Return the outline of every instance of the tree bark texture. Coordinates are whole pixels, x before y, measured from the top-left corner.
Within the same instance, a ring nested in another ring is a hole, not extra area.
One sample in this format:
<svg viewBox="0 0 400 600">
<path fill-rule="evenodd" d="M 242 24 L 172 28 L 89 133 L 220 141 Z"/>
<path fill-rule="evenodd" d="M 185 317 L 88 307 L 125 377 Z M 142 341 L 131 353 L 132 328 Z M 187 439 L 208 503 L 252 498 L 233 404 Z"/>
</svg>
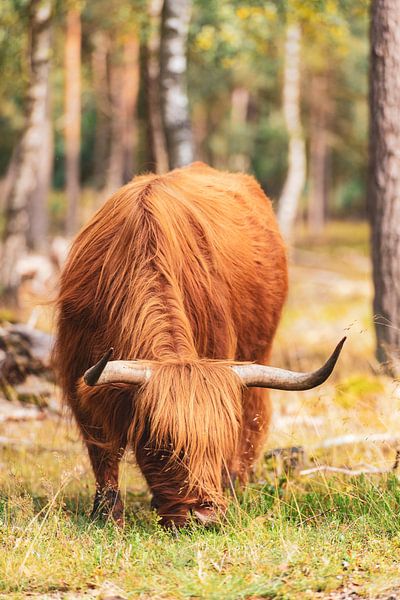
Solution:
<svg viewBox="0 0 400 600">
<path fill-rule="evenodd" d="M 300 117 L 300 74 L 301 32 L 299 24 L 291 24 L 287 26 L 285 46 L 285 60 L 283 90 L 283 112 L 289 138 L 288 161 L 288 170 L 285 183 L 279 200 L 278 219 L 282 233 L 286 240 L 290 240 L 297 214 L 299 201 L 304 187 L 306 174 L 306 163 L 305 146 Z"/>
<path fill-rule="evenodd" d="M 373 0 L 371 7 L 370 48 L 370 126 L 369 151 L 370 157 L 368 199 L 371 229 L 373 277 L 375 292 L 373 306 L 377 344 L 377 359 L 386 365 L 388 371 L 398 376 L 400 372 L 400 181 L 400 12 L 398 0 Z"/>
<path fill-rule="evenodd" d="M 192 163 L 194 156 L 192 133 L 189 115 L 189 106 L 186 83 L 187 60 L 186 56 L 191 4 L 190 0 L 164 0 L 162 15 L 162 21 L 160 51 L 161 68 L 160 73 L 162 112 L 167 145 L 170 168 L 180 167 Z"/>
<path fill-rule="evenodd" d="M 3 297 L 16 301 L 19 282 L 15 266 L 19 258 L 23 256 L 27 249 L 30 209 L 35 194 L 39 188 L 45 194 L 44 184 L 45 174 L 49 175 L 49 110 L 49 83 L 51 48 L 51 34 L 50 30 L 53 4 L 51 0 L 31 0 L 29 7 L 30 11 L 30 63 L 31 67 L 29 84 L 27 94 L 27 110 L 25 127 L 19 144 L 18 161 L 15 167 L 15 173 L 6 202 L 5 223 L 0 271 L 0 280 Z M 47 198 L 42 195 L 41 206 L 45 207 Z M 42 235 L 45 236 L 45 227 L 42 222 Z M 43 219 L 46 212 L 45 208 L 41 213 Z"/>
<path fill-rule="evenodd" d="M 80 191 L 80 145 L 81 123 L 81 78 L 80 74 L 81 64 L 81 18 L 79 9 L 71 8 L 67 14 L 67 22 L 65 43 L 65 165 L 67 207 L 66 228 L 67 236 L 73 236 L 78 227 L 78 210 Z"/>
</svg>

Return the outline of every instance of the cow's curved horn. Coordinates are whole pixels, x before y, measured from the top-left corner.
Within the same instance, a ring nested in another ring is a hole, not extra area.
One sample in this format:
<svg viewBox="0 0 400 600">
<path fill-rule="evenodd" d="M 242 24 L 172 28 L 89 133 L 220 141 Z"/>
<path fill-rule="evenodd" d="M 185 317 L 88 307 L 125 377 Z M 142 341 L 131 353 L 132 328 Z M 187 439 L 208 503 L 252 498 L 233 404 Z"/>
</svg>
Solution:
<svg viewBox="0 0 400 600">
<path fill-rule="evenodd" d="M 345 336 L 339 343 L 330 357 L 324 365 L 319 369 L 313 372 L 305 373 L 291 371 L 258 364 L 240 365 L 231 366 L 231 368 L 241 379 L 244 385 L 248 387 L 256 387 L 294 391 L 311 389 L 323 383 L 331 374 L 336 363 L 346 338 Z"/>
<path fill-rule="evenodd" d="M 146 382 L 151 377 L 151 369 L 137 361 L 131 360 L 121 360 L 109 361 L 113 351 L 112 347 L 98 362 L 84 373 L 83 378 L 87 385 L 92 386 L 115 383 L 123 383 L 140 385 Z"/>
</svg>

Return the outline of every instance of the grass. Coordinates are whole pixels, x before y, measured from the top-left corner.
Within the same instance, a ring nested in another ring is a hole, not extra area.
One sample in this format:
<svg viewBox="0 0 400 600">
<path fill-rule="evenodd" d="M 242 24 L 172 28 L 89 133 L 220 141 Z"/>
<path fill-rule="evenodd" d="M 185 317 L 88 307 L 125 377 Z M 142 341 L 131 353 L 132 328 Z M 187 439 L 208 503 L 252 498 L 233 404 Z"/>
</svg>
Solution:
<svg viewBox="0 0 400 600">
<path fill-rule="evenodd" d="M 122 489 L 127 509 L 127 526 L 121 531 L 110 523 L 103 525 L 89 521 L 94 482 L 74 426 L 65 420 L 48 420 L 0 425 L 0 436 L 28 442 L 33 446 L 4 446 L 0 453 L 0 598 L 102 598 L 118 594 L 126 598 L 157 599 L 200 598 L 204 599 L 311 598 L 335 598 L 335 590 L 350 590 L 365 598 L 400 590 L 400 482 L 395 474 L 352 477 L 319 473 L 304 477 L 296 471 L 286 475 L 279 465 L 265 460 L 259 467 L 255 480 L 231 502 L 226 520 L 210 531 L 193 524 L 177 536 L 162 530 L 150 508 L 149 493 L 129 454 L 122 464 Z M 369 443 L 324 447 L 322 441 L 346 434 L 391 433 L 396 436 L 400 426 L 400 399 L 396 383 L 380 374 L 373 358 L 373 338 L 366 230 L 364 226 L 339 231 L 335 224 L 324 240 L 309 242 L 303 234 L 291 270 L 292 290 L 275 346 L 274 363 L 293 368 L 311 368 L 327 355 L 344 332 L 350 336 L 334 377 L 322 387 L 305 393 L 273 393 L 274 418 L 266 448 L 303 445 L 307 464 L 323 464 L 355 468 L 361 465 L 390 468 L 396 453 L 392 444 Z"/>
</svg>

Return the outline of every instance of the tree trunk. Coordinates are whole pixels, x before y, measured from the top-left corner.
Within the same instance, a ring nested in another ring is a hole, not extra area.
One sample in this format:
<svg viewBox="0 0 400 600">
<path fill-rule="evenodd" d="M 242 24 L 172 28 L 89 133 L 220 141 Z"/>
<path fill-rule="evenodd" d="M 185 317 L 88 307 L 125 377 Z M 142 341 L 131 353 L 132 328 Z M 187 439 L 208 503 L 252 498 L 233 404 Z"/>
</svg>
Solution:
<svg viewBox="0 0 400 600">
<path fill-rule="evenodd" d="M 293 24 L 287 27 L 285 47 L 285 61 L 283 91 L 283 111 L 289 138 L 288 163 L 288 172 L 281 196 L 279 201 L 278 218 L 282 233 L 287 240 L 291 238 L 296 217 L 300 198 L 304 187 L 306 172 L 306 165 L 305 146 L 300 117 L 300 67 L 301 33 L 299 25 Z"/>
<path fill-rule="evenodd" d="M 327 199 L 328 185 L 327 187 L 328 171 L 328 120 L 330 116 L 330 102 L 328 86 L 328 77 L 326 73 L 319 75 L 314 75 L 311 80 L 310 91 L 310 156 L 309 191 L 307 217 L 308 219 L 308 227 L 311 233 L 315 235 L 321 235 L 324 228 L 326 219 Z"/>
<path fill-rule="evenodd" d="M 192 133 L 189 115 L 189 107 L 186 84 L 186 74 L 187 66 L 186 51 L 191 5 L 190 0 L 164 0 L 162 15 L 162 22 L 160 52 L 161 68 L 160 74 L 161 92 L 161 101 L 162 113 L 166 137 L 170 168 L 180 167 L 191 163 L 194 157 Z"/>
<path fill-rule="evenodd" d="M 107 197 L 124 184 L 124 147 L 123 142 L 125 121 L 123 113 L 123 95 L 121 92 L 123 88 L 124 76 L 124 71 L 123 66 L 115 55 L 110 57 L 109 72 L 109 78 L 110 86 L 109 90 L 110 106 L 110 115 L 111 119 L 110 126 L 110 135 L 108 163 L 104 193 Z"/>
<path fill-rule="evenodd" d="M 105 185 L 105 176 L 107 169 L 107 163 L 110 134 L 110 108 L 108 76 L 107 62 L 110 44 L 108 36 L 103 31 L 97 31 L 92 38 L 93 49 L 91 59 L 93 86 L 95 97 L 96 115 L 95 136 L 93 165 L 94 175 L 94 182 L 97 189 L 102 189 Z"/>
<path fill-rule="evenodd" d="M 160 93 L 160 26 L 161 18 L 162 0 L 150 0 L 149 7 L 150 34 L 146 50 L 146 73 L 147 107 L 150 145 L 152 157 L 155 162 L 155 172 L 160 173 L 168 172 L 168 156 L 161 114 Z"/>
<path fill-rule="evenodd" d="M 139 86 L 139 46 L 137 38 L 133 38 L 124 44 L 123 57 L 119 57 L 116 51 L 110 56 L 109 67 L 109 93 L 110 119 L 110 132 L 108 165 L 104 193 L 108 196 L 133 177 L 134 151 L 137 140 L 136 108 Z"/>
<path fill-rule="evenodd" d="M 47 118 L 43 124 L 42 135 L 42 144 L 41 148 L 42 156 L 40 171 L 37 175 L 37 186 L 29 204 L 29 218 L 30 224 L 27 241 L 30 248 L 34 250 L 44 252 L 48 247 L 48 226 L 49 222 L 48 213 L 48 198 L 51 184 L 53 168 L 54 148 L 53 130 L 50 115 L 50 111 L 48 107 L 47 114 Z"/>
<path fill-rule="evenodd" d="M 28 205 L 29 215 L 29 226 L 27 238 L 28 245 L 31 249 L 44 252 L 48 246 L 48 200 L 52 177 L 54 152 L 53 128 L 52 128 L 50 104 L 50 61 L 47 65 L 46 85 L 45 90 L 46 97 L 42 99 L 45 105 L 41 130 L 41 147 L 40 168 L 36 175 L 37 179 L 36 187 L 31 197 Z M 43 37 L 41 44 L 42 52 L 48 55 L 51 53 L 51 28 L 47 27 L 41 34 Z M 38 58 L 37 64 L 42 59 Z"/>
<path fill-rule="evenodd" d="M 124 66 L 122 92 L 122 118 L 124 122 L 122 134 L 123 158 L 123 170 L 122 175 L 123 183 L 130 181 L 134 175 L 135 163 L 135 151 L 137 147 L 138 129 L 136 112 L 139 88 L 139 42 L 137 37 L 133 37 L 124 44 Z"/>
<path fill-rule="evenodd" d="M 0 266 L 0 281 L 3 298 L 16 302 L 19 280 L 15 264 L 26 253 L 29 222 L 29 204 L 43 181 L 40 177 L 43 167 L 43 161 L 47 164 L 48 152 L 42 148 L 48 148 L 48 110 L 50 59 L 50 33 L 52 10 L 52 0 L 30 0 L 30 34 L 31 38 L 30 53 L 31 72 L 27 95 L 27 111 L 25 127 L 19 144 L 18 161 L 15 167 L 16 173 L 11 185 L 6 203 L 5 220 L 2 254 Z"/>
<path fill-rule="evenodd" d="M 65 45 L 65 161 L 67 208 L 66 229 L 67 236 L 73 236 L 78 227 L 78 208 L 80 192 L 80 143 L 81 121 L 81 80 L 80 76 L 81 60 L 81 28 L 80 11 L 75 8 L 69 10 L 67 14 L 67 23 Z"/>
<path fill-rule="evenodd" d="M 373 273 L 375 292 L 373 305 L 377 344 L 377 359 L 386 365 L 388 371 L 397 376 L 400 372 L 400 229 L 400 13 L 398 0 L 373 0 L 371 7 L 371 20 L 370 39 L 371 43 L 370 66 L 370 130 L 369 149 L 370 157 L 368 199 L 371 230 Z"/>
</svg>

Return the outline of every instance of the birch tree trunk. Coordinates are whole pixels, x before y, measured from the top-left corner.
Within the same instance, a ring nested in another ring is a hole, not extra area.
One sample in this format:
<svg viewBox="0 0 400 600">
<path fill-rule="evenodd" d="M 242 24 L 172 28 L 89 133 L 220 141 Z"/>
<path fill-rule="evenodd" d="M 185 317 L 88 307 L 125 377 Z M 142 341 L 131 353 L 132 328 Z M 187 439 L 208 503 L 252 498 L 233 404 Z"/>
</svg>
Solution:
<svg viewBox="0 0 400 600">
<path fill-rule="evenodd" d="M 375 292 L 373 305 L 377 343 L 377 359 L 386 365 L 388 371 L 397 377 L 400 372 L 400 178 L 400 13 L 398 0 L 373 0 L 371 5 L 370 54 L 370 127 L 369 150 L 370 157 L 369 174 L 368 200 L 371 229 L 373 277 Z"/>
<path fill-rule="evenodd" d="M 43 123 L 41 153 L 42 152 L 41 168 L 37 176 L 37 185 L 35 190 L 29 203 L 29 220 L 30 224 L 27 238 L 28 246 L 35 251 L 44 252 L 48 247 L 48 226 L 49 222 L 48 211 L 48 198 L 51 184 L 53 168 L 54 146 L 53 130 L 50 115 L 49 103 L 48 105 L 46 121 Z M 49 94 L 48 95 L 48 104 L 49 102 Z"/>
<path fill-rule="evenodd" d="M 191 4 L 190 0 L 164 0 L 162 15 L 160 54 L 161 66 L 160 76 L 161 90 L 161 105 L 167 145 L 170 168 L 180 167 L 192 163 L 194 156 L 192 133 L 189 115 L 189 107 L 186 84 L 187 60 L 186 56 Z"/>
<path fill-rule="evenodd" d="M 67 236 L 73 236 L 78 227 L 78 208 L 80 192 L 80 143 L 81 121 L 81 79 L 80 75 L 81 61 L 81 23 L 80 12 L 78 8 L 71 8 L 67 14 L 67 23 L 65 45 L 65 156 L 66 160 L 65 165 L 67 206 L 66 231 Z"/>
<path fill-rule="evenodd" d="M 29 222 L 29 204 L 43 181 L 40 177 L 43 167 L 48 170 L 48 115 L 50 59 L 51 54 L 50 41 L 50 31 L 53 5 L 52 0 L 31 0 L 29 7 L 30 17 L 30 60 L 31 68 L 29 85 L 27 93 L 27 109 L 25 126 L 19 145 L 15 173 L 6 202 L 5 221 L 0 269 L 0 284 L 3 298 L 16 302 L 19 280 L 15 264 L 26 253 Z"/>
<path fill-rule="evenodd" d="M 300 117 L 300 68 L 301 34 L 300 26 L 296 23 L 287 26 L 285 46 L 285 60 L 283 90 L 283 112 L 289 138 L 288 161 L 288 172 L 279 202 L 278 219 L 281 231 L 287 241 L 291 238 L 296 217 L 300 198 L 304 187 L 306 174 L 306 163 L 305 146 Z"/>
<path fill-rule="evenodd" d="M 160 173 L 168 172 L 168 156 L 164 131 L 161 113 L 160 90 L 160 38 L 161 20 L 162 0 L 149 0 L 149 8 L 150 34 L 146 50 L 146 73 L 147 105 L 149 132 L 151 153 L 155 162 L 155 172 Z"/>
</svg>

